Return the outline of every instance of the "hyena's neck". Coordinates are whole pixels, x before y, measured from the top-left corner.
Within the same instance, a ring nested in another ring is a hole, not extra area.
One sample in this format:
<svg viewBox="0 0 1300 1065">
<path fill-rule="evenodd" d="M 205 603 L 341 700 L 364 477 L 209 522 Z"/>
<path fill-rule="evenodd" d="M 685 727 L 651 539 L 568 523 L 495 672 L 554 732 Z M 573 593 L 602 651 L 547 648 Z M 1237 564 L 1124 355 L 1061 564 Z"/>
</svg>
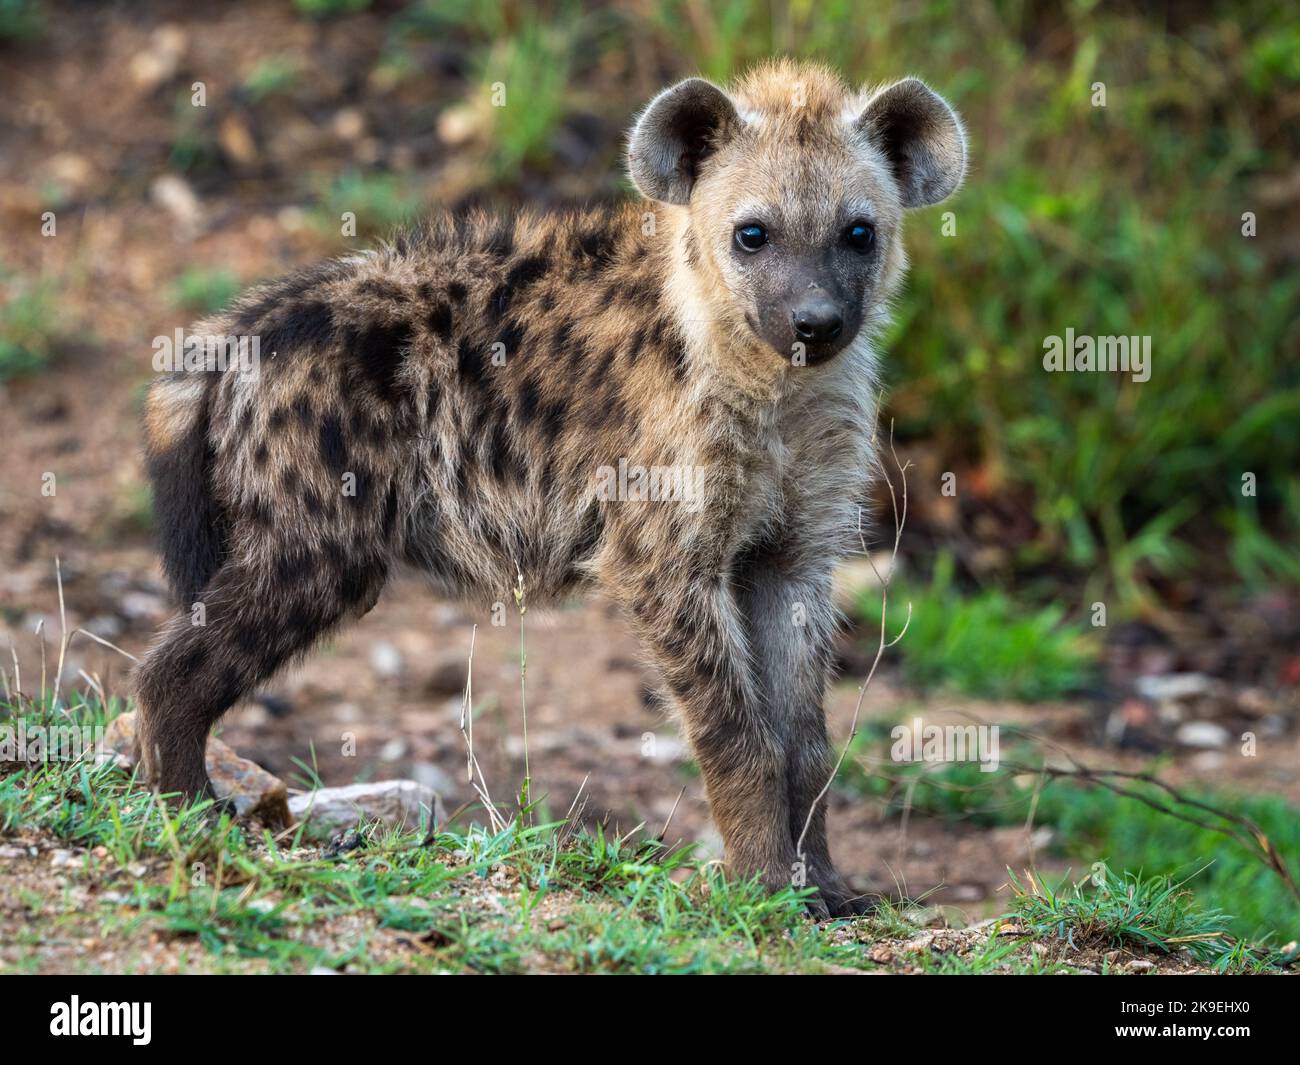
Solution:
<svg viewBox="0 0 1300 1065">
<path fill-rule="evenodd" d="M 702 387 L 739 406 L 770 406 L 790 396 L 796 383 L 789 360 L 783 359 L 758 339 L 747 326 L 737 302 L 693 235 L 687 210 L 678 206 L 656 206 L 657 224 L 665 230 L 664 250 L 666 254 L 664 291 L 670 311 L 677 318 Z"/>
</svg>

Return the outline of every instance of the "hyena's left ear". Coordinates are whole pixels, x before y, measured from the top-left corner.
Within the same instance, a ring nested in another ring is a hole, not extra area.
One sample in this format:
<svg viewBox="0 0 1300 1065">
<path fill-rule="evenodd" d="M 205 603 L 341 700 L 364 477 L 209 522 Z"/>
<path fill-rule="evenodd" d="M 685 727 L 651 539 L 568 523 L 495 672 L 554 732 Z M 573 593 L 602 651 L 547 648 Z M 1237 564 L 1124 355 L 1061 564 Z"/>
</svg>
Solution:
<svg viewBox="0 0 1300 1065">
<path fill-rule="evenodd" d="M 965 133 L 958 117 L 949 105 L 918 78 L 906 78 L 876 92 L 870 99 L 856 123 L 887 156 L 898 180 L 904 208 L 919 207 L 939 202 L 952 193 L 961 183 L 966 167 L 966 148 Z"/>
<path fill-rule="evenodd" d="M 629 173 L 638 190 L 647 198 L 671 204 L 686 205 L 702 163 L 740 127 L 740 120 L 733 103 L 721 89 L 704 79 L 691 78 L 661 92 L 638 119 L 629 137 L 628 152 Z"/>
</svg>

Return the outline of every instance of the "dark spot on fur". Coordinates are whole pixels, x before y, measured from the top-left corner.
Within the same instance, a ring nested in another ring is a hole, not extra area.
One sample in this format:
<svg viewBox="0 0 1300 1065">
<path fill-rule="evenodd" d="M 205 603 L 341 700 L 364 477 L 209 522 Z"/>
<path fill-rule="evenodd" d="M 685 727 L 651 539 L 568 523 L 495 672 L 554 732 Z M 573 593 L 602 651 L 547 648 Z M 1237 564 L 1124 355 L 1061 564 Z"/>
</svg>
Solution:
<svg viewBox="0 0 1300 1065">
<path fill-rule="evenodd" d="M 512 482 L 521 482 L 524 478 L 524 467 L 511 442 L 505 424 L 498 424 L 493 433 L 490 444 L 489 459 L 493 476 L 499 483 Z"/>
<path fill-rule="evenodd" d="M 330 306 L 318 299 L 289 305 L 270 326 L 261 332 L 260 347 L 262 356 L 268 358 L 281 356 L 289 352 L 305 348 L 325 348 L 333 341 L 335 331 Z"/>
<path fill-rule="evenodd" d="M 321 517 L 324 513 L 325 508 L 319 495 L 314 488 L 307 487 L 303 490 L 302 499 L 305 508 L 310 516 L 315 517 Z"/>
<path fill-rule="evenodd" d="M 541 423 L 543 431 L 548 440 L 554 441 L 564 430 L 567 416 L 567 407 L 563 398 L 559 398 L 542 405 L 541 411 Z"/>
<path fill-rule="evenodd" d="M 409 294 L 398 286 L 390 281 L 372 278 L 358 283 L 356 292 L 394 302 L 403 303 L 409 301 Z"/>
<path fill-rule="evenodd" d="M 646 343 L 646 327 L 642 326 L 637 331 L 625 348 L 627 362 L 629 366 L 634 366 Z"/>
<path fill-rule="evenodd" d="M 355 476 L 354 495 L 343 497 L 359 509 L 364 507 L 371 496 L 371 478 L 368 470 L 360 465 L 351 471 Z"/>
<path fill-rule="evenodd" d="M 308 576 L 312 571 L 314 564 L 313 554 L 305 550 L 298 550 L 284 553 L 275 562 L 275 574 L 277 579 L 284 584 L 293 584 Z"/>
<path fill-rule="evenodd" d="M 517 403 L 518 416 L 521 422 L 527 424 L 533 421 L 537 414 L 539 401 L 539 395 L 537 383 L 531 379 L 526 379 L 519 388 Z"/>
<path fill-rule="evenodd" d="M 183 679 L 193 678 L 207 661 L 207 653 L 204 645 L 196 641 L 193 646 L 186 650 L 178 659 L 176 663 L 176 670 L 178 678 Z"/>
<path fill-rule="evenodd" d="M 615 234 L 607 228 L 592 228 L 579 235 L 577 243 L 580 253 L 590 261 L 591 266 L 598 271 L 602 271 L 609 266 L 613 259 L 616 246 Z"/>
<path fill-rule="evenodd" d="M 483 375 L 483 362 L 482 353 L 475 347 L 468 337 L 462 336 L 457 345 L 457 370 L 459 375 L 464 382 L 475 387 L 480 387 L 484 384 Z"/>
<path fill-rule="evenodd" d="M 692 230 L 688 228 L 683 233 L 683 244 L 684 260 L 687 266 L 694 267 L 698 265 L 699 257 L 699 252 L 698 245 Z"/>
<path fill-rule="evenodd" d="M 504 317 L 509 311 L 515 291 L 503 283 L 494 288 L 488 299 L 488 312 L 500 318 Z"/>
<path fill-rule="evenodd" d="M 440 301 L 431 308 L 427 320 L 428 328 L 443 342 L 449 341 L 452 334 L 452 315 L 450 305 L 446 302 Z"/>
<path fill-rule="evenodd" d="M 255 524 L 264 528 L 269 528 L 272 524 L 272 516 L 266 500 L 260 496 L 255 496 L 250 506 L 250 513 Z"/>
<path fill-rule="evenodd" d="M 358 329 L 349 329 L 344 336 L 344 345 L 351 359 L 349 366 L 356 369 L 365 383 L 383 400 L 392 403 L 400 399 L 399 375 L 404 359 L 402 349 L 413 339 L 410 323 L 400 322 L 392 325 L 373 325 Z"/>
<path fill-rule="evenodd" d="M 524 346 L 524 330 L 516 323 L 512 321 L 506 324 L 498 339 L 503 347 L 505 356 L 507 360 L 522 353 Z"/>
<path fill-rule="evenodd" d="M 676 343 L 669 346 L 665 351 L 665 356 L 670 365 L 675 380 L 680 383 L 686 379 L 687 372 L 686 349 L 684 343 Z"/>
<path fill-rule="evenodd" d="M 549 257 L 545 255 L 532 255 L 519 260 L 508 272 L 504 282 L 507 287 L 513 289 L 519 289 L 530 285 L 541 279 L 546 273 L 549 267 Z"/>
<path fill-rule="evenodd" d="M 555 332 L 553 343 L 553 354 L 559 357 L 565 357 L 569 355 L 572 342 L 572 321 L 565 320 L 560 323 Z M 580 346 L 576 352 L 580 357 L 581 351 Z"/>
<path fill-rule="evenodd" d="M 349 562 L 342 568 L 339 581 L 339 596 L 347 606 L 354 606 L 376 593 L 375 585 L 382 581 L 384 574 L 383 567 L 367 561 Z"/>
<path fill-rule="evenodd" d="M 594 555 L 604 531 L 603 513 L 598 506 L 591 506 L 584 515 L 581 529 L 572 549 L 572 563 L 583 563 L 590 560 Z"/>
<path fill-rule="evenodd" d="M 322 458 L 329 470 L 337 475 L 343 472 L 347 463 L 347 451 L 342 426 L 337 416 L 329 414 L 320 423 L 320 449 Z"/>
<path fill-rule="evenodd" d="M 385 499 L 381 528 L 381 537 L 386 540 L 391 536 L 395 526 L 398 506 L 397 484 L 395 480 L 390 482 L 389 489 Z"/>
</svg>

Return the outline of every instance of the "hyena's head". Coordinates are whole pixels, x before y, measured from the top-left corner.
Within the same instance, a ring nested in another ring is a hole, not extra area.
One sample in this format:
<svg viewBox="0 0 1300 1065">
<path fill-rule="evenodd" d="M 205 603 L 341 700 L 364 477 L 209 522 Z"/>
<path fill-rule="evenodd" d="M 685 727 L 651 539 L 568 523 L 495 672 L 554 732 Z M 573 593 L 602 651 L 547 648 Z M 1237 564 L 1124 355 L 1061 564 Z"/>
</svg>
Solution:
<svg viewBox="0 0 1300 1065">
<path fill-rule="evenodd" d="M 644 196 L 685 210 L 682 256 L 711 294 L 711 313 L 751 332 L 784 357 L 801 350 L 810 364 L 827 360 L 848 345 L 868 321 L 873 321 L 899 283 L 906 263 L 899 229 L 903 210 L 940 202 L 956 189 L 965 173 L 966 153 L 963 129 L 953 110 L 920 80 L 909 78 L 879 89 L 852 91 L 826 69 L 781 61 L 758 69 L 728 92 L 698 77 L 684 81 L 656 96 L 637 122 L 629 139 L 629 171 Z"/>
</svg>

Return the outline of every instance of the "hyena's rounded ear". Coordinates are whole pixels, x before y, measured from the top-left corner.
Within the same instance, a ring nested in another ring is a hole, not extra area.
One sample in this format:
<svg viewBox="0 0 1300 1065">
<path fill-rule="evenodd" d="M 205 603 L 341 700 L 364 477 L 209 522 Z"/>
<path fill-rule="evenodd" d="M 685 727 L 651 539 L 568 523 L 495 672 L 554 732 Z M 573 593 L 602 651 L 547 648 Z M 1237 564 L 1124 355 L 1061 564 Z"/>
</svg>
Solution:
<svg viewBox="0 0 1300 1065">
<path fill-rule="evenodd" d="M 956 114 L 944 100 L 917 78 L 906 78 L 876 92 L 868 102 L 856 123 L 887 156 L 898 182 L 904 207 L 912 208 L 936 203 L 946 198 L 959 186 L 965 173 L 967 150 L 964 130 Z"/>
<path fill-rule="evenodd" d="M 630 135 L 627 154 L 630 177 L 640 192 L 649 199 L 682 206 L 687 203 L 702 162 L 740 128 L 740 120 L 732 100 L 718 87 L 703 79 L 691 78 L 661 92 L 649 105 L 637 121 Z"/>
</svg>

